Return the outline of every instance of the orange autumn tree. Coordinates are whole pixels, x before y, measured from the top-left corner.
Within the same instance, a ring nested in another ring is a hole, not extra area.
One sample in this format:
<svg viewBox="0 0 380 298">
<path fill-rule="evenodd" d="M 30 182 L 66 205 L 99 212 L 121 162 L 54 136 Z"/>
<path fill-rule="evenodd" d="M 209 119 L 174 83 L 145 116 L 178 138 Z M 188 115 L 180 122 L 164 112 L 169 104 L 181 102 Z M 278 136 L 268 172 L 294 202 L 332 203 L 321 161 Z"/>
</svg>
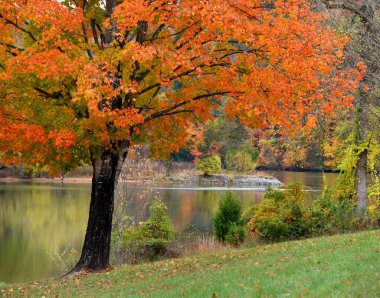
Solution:
<svg viewBox="0 0 380 298">
<path fill-rule="evenodd" d="M 315 113 L 322 110 L 332 112 L 336 106 L 349 106 L 352 102 L 352 92 L 356 87 L 354 76 L 360 77 L 359 71 L 348 72 L 342 69 L 344 40 L 324 25 L 324 15 L 314 12 L 307 2 L 300 0 L 271 1 L 251 0 L 127 0 L 123 1 L 69 0 L 0 0 L 0 157 L 2 163 L 31 165 L 48 168 L 53 173 L 70 170 L 84 163 L 91 163 L 94 169 L 88 225 L 81 256 L 74 270 L 97 270 L 108 266 L 114 197 L 114 187 L 130 146 L 140 142 L 149 142 L 157 156 L 174 151 L 186 143 L 185 131 L 193 120 L 203 121 L 212 118 L 210 111 L 218 106 L 222 98 L 226 103 L 224 111 L 231 117 L 238 115 L 243 123 L 256 126 L 279 125 L 287 129 L 303 125 L 313 125 Z"/>
</svg>

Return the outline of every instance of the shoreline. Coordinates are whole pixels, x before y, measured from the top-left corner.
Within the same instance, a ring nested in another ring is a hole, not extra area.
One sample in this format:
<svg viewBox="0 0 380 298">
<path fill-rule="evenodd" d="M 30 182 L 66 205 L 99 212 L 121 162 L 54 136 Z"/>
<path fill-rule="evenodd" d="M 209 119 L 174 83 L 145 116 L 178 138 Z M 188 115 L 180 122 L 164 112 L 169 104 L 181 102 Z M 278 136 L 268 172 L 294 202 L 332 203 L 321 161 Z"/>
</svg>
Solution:
<svg viewBox="0 0 380 298">
<path fill-rule="evenodd" d="M 57 183 L 61 184 L 62 180 L 58 177 L 50 178 L 21 178 L 11 177 L 8 177 L 4 178 L 0 178 L 0 183 Z M 83 184 L 91 184 L 92 180 L 92 177 L 67 177 L 65 178 L 64 179 L 63 184 L 69 183 L 70 184 L 76 184 L 74 183 Z"/>
<path fill-rule="evenodd" d="M 185 177 L 181 175 L 175 176 L 169 176 L 165 178 L 157 178 L 147 177 L 143 179 L 132 179 L 124 180 L 121 182 L 134 183 L 152 183 L 150 182 L 159 183 L 184 183 L 189 184 L 210 182 L 212 184 L 217 184 L 223 182 L 224 185 L 227 181 L 233 184 L 246 184 L 241 181 L 232 182 L 237 179 L 252 180 L 262 180 L 273 181 L 277 180 L 281 185 L 281 182 L 271 175 L 265 175 L 262 171 L 258 171 L 257 174 L 250 175 L 227 174 L 208 176 L 204 176 L 200 175 L 194 176 L 190 175 Z M 0 183 L 6 184 L 9 183 L 42 183 L 50 184 L 48 183 L 57 184 L 92 184 L 92 177 L 88 176 L 83 176 L 81 177 L 65 177 L 63 181 L 60 177 L 42 178 L 28 178 L 10 177 L 6 177 L 0 178 Z"/>
</svg>

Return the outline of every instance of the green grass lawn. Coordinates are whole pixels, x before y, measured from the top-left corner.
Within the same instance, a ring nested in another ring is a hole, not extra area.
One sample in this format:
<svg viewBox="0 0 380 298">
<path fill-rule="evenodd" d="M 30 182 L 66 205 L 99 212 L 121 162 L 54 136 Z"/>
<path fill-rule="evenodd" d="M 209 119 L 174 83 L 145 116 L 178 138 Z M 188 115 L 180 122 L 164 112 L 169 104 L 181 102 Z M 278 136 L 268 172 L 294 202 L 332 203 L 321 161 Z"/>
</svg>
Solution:
<svg viewBox="0 0 380 298">
<path fill-rule="evenodd" d="M 93 274 L 62 280 L 50 280 L 3 289 L 0 293 L 5 296 L 52 297 L 71 297 L 78 296 L 101 297 L 131 297 L 138 296 L 161 297 L 269 297 L 275 296 L 286 297 L 380 297 L 380 230 L 317 238 L 256 247 L 251 249 L 233 250 L 218 253 L 164 261 L 133 266 L 121 266 L 108 272 Z"/>
</svg>

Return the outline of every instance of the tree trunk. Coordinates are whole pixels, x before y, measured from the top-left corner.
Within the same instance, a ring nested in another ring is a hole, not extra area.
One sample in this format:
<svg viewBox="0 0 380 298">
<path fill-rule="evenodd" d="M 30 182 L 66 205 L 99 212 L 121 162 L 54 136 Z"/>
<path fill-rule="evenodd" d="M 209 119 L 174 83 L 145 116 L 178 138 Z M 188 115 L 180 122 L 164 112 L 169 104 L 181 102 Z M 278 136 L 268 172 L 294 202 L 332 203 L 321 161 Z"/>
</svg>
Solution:
<svg viewBox="0 0 380 298">
<path fill-rule="evenodd" d="M 359 156 L 359 160 L 356 171 L 355 182 L 356 193 L 357 201 L 356 212 L 359 218 L 364 218 L 367 208 L 367 161 L 368 151 L 366 148 Z"/>
<path fill-rule="evenodd" d="M 91 198 L 88 222 L 84 243 L 81 256 L 78 262 L 74 268 L 70 273 L 85 270 L 91 271 L 105 269 L 109 266 L 110 245 L 112 225 L 112 218 L 114 206 L 114 195 L 115 185 L 121 170 L 122 165 L 127 155 L 129 143 L 125 143 L 123 150 L 119 149 L 117 154 L 114 150 L 105 150 L 97 159 L 93 161 L 93 173 Z"/>
<path fill-rule="evenodd" d="M 367 210 L 367 179 L 368 157 L 368 147 L 360 153 L 355 175 L 355 189 L 357 201 L 356 211 L 358 218 L 364 218 L 365 214 Z M 363 92 L 361 92 L 356 111 L 356 120 L 355 126 L 357 138 L 356 139 L 357 145 L 360 145 L 367 141 L 368 131 L 368 113 L 369 109 L 368 102 L 367 98 Z"/>
</svg>

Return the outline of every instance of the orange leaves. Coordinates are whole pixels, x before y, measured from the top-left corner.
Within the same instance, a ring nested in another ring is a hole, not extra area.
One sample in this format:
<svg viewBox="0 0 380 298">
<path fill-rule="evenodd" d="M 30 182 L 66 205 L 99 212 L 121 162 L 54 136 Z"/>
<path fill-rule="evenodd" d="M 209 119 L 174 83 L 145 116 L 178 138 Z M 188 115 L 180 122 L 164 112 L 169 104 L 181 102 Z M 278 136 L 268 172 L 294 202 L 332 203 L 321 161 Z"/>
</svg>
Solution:
<svg viewBox="0 0 380 298">
<path fill-rule="evenodd" d="M 126 128 L 130 127 L 134 125 L 140 124 L 144 122 L 144 118 L 142 114 L 141 115 L 137 109 L 123 109 L 121 110 L 114 110 L 113 113 L 113 117 L 115 124 L 116 127 L 121 128 Z"/>
<path fill-rule="evenodd" d="M 366 69 L 366 65 L 361 61 L 360 60 L 357 64 L 358 67 L 360 72 L 363 74 L 365 73 Z"/>
<path fill-rule="evenodd" d="M 151 61 L 157 57 L 160 53 L 161 50 L 159 46 L 142 46 L 138 43 L 134 42 L 130 42 L 127 47 L 126 47 L 124 52 L 127 54 L 125 58 L 128 58 L 132 60 L 142 64 Z"/>
<path fill-rule="evenodd" d="M 75 134 L 71 131 L 67 129 L 60 129 L 62 130 L 57 130 L 49 132 L 48 138 L 52 139 L 53 141 L 54 146 L 58 148 L 67 149 L 71 146 L 74 146 L 76 143 L 76 138 Z"/>
<path fill-rule="evenodd" d="M 68 56 L 60 52 L 59 50 L 54 49 L 52 50 L 47 50 L 43 52 L 36 53 L 26 56 L 21 56 L 17 59 L 13 60 L 9 66 L 9 70 L 16 74 L 18 73 L 33 74 L 36 78 L 41 79 L 46 79 L 56 81 L 60 81 L 64 80 L 68 76 L 75 76 L 77 71 L 77 64 L 70 60 Z"/>
<path fill-rule="evenodd" d="M 123 32 L 130 30 L 132 27 L 136 26 L 137 22 L 142 21 L 150 22 L 153 17 L 153 9 L 154 9 L 153 5 L 149 5 L 149 1 L 145 0 L 141 1 L 142 0 L 131 0 L 127 1 L 123 1 L 120 5 L 118 5 L 115 11 L 114 16 Z"/>
<path fill-rule="evenodd" d="M 357 80 L 360 81 L 362 80 L 366 72 L 366 65 L 363 63 L 365 62 L 359 61 L 357 64 L 358 69 L 354 71 L 354 74 Z"/>
<path fill-rule="evenodd" d="M 43 148 L 47 141 L 46 135 L 42 127 L 35 125 L 29 125 L 21 122 L 17 123 L 12 123 L 4 119 L 0 128 L 0 147 L 3 154 L 1 157 L 3 162 L 6 164 L 17 164 L 21 161 L 25 162 L 25 164 L 33 164 L 42 162 L 45 158 L 43 155 L 45 151 Z M 36 150 L 37 148 L 37 152 L 33 152 Z"/>
<path fill-rule="evenodd" d="M 59 38 L 63 32 L 75 32 L 80 28 L 83 17 L 82 11 L 79 9 L 70 9 L 61 4 L 59 1 L 51 0 L 34 0 L 32 1 L 26 1 L 25 6 L 21 6 L 20 13 L 24 18 L 33 21 L 34 25 L 43 29 L 43 41 L 48 41 L 54 38 Z"/>
<path fill-rule="evenodd" d="M 41 130 L 41 139 L 34 139 L 38 134 L 21 138 L 16 151 L 24 152 L 21 145 L 24 141 L 29 149 L 38 150 L 50 156 L 45 158 L 46 163 L 60 164 L 66 159 L 82 159 L 90 146 L 106 147 L 125 138 L 133 142 L 150 142 L 157 145 L 156 153 L 161 155 L 187 144 L 186 131 L 193 121 L 204 122 L 212 117 L 212 110 L 222 104 L 231 118 L 239 115 L 241 122 L 254 127 L 273 125 L 285 127 L 287 131 L 296 130 L 302 125 L 314 126 L 313 115 L 320 113 L 333 113 L 336 107 L 347 107 L 351 105 L 357 82 L 364 75 L 365 65 L 359 63 L 356 71 L 342 70 L 343 48 L 348 39 L 339 36 L 324 24 L 324 16 L 316 12 L 303 0 L 277 1 L 272 6 L 261 0 L 224 0 L 202 1 L 194 0 L 172 1 L 161 0 L 151 1 L 129 0 L 118 3 L 111 18 L 104 20 L 106 13 L 101 2 L 91 1 L 87 10 L 57 0 L 28 0 L 16 5 L 11 1 L 1 1 L 0 6 L 5 16 L 23 25 L 21 31 L 0 18 L 0 79 L 0 95 L 6 100 L 0 101 L 0 108 L 6 107 L 8 127 L 12 124 L 38 125 Z M 105 34 L 113 28 L 114 41 L 106 45 Z M 3 44 L 7 43 L 24 48 L 16 49 Z M 7 135 L 1 129 L 0 136 Z"/>
</svg>

